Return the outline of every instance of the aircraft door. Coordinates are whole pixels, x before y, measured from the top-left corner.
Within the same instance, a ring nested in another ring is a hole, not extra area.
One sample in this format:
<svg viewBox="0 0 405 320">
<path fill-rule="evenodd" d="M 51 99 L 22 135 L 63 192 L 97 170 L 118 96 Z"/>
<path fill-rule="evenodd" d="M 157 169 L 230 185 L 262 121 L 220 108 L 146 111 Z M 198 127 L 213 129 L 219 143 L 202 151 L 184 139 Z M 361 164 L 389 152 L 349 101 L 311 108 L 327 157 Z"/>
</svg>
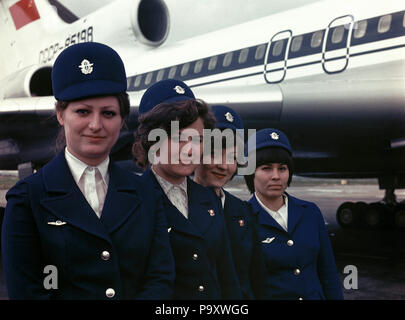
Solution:
<svg viewBox="0 0 405 320">
<path fill-rule="evenodd" d="M 267 83 L 278 83 L 284 80 L 287 70 L 287 61 L 289 49 L 291 43 L 292 35 L 292 30 L 285 30 L 277 33 L 271 38 L 267 46 L 264 63 L 264 78 Z"/>
<path fill-rule="evenodd" d="M 351 15 L 346 15 L 334 19 L 328 26 L 323 39 L 322 54 L 322 66 L 324 71 L 329 74 L 341 72 L 347 68 L 349 61 L 349 55 L 351 39 L 354 21 L 354 17 Z"/>
</svg>

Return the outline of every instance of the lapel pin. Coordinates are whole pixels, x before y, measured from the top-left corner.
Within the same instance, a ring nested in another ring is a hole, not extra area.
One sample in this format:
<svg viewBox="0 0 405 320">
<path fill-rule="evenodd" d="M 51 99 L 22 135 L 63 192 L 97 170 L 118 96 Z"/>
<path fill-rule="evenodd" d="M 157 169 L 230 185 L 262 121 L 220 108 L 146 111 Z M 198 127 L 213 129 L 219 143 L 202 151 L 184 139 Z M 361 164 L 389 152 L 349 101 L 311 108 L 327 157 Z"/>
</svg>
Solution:
<svg viewBox="0 0 405 320">
<path fill-rule="evenodd" d="M 58 220 L 55 222 L 52 221 L 47 223 L 48 225 L 61 226 L 66 224 L 66 222 L 63 222 L 59 220 Z"/>
<path fill-rule="evenodd" d="M 168 228 L 168 233 L 170 233 L 172 228 Z"/>
<path fill-rule="evenodd" d="M 271 237 L 273 238 L 266 238 L 266 239 L 261 242 L 263 243 L 267 243 L 268 244 L 272 242 L 275 238 L 276 237 Z"/>
<path fill-rule="evenodd" d="M 215 214 L 214 210 L 210 209 L 209 208 L 208 213 L 211 215 L 209 216 L 214 216 Z"/>
<path fill-rule="evenodd" d="M 241 218 L 238 222 L 241 228 L 242 227 L 244 226 L 244 220 L 242 219 Z"/>
</svg>

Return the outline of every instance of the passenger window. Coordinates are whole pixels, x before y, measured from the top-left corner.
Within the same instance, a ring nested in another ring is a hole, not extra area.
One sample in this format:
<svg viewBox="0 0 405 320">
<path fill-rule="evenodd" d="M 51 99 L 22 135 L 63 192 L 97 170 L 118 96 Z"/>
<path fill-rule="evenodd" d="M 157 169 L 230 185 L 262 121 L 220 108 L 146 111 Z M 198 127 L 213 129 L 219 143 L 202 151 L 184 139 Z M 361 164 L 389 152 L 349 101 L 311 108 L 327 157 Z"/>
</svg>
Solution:
<svg viewBox="0 0 405 320">
<path fill-rule="evenodd" d="M 284 44 L 282 40 L 279 40 L 275 42 L 273 48 L 272 52 L 272 56 L 277 57 L 275 56 L 279 56 L 282 53 L 283 47 Z"/>
<path fill-rule="evenodd" d="M 211 57 L 209 61 L 208 68 L 210 70 L 214 70 L 217 64 L 218 57 L 216 56 L 212 56 L 214 57 Z"/>
<path fill-rule="evenodd" d="M 183 77 L 187 75 L 190 67 L 190 63 L 185 63 L 187 64 L 184 64 L 181 70 L 181 76 Z"/>
<path fill-rule="evenodd" d="M 257 47 L 255 54 L 255 60 L 259 60 L 263 59 L 266 49 L 266 46 L 265 45 L 261 45 Z"/>
<path fill-rule="evenodd" d="M 249 48 L 244 48 L 246 49 L 242 49 L 240 52 L 238 60 L 238 63 L 241 64 L 245 63 L 247 61 L 249 50 Z"/>
<path fill-rule="evenodd" d="M 223 67 L 227 67 L 231 64 L 233 56 L 233 54 L 234 53 L 230 52 L 226 54 L 223 61 Z"/>
<path fill-rule="evenodd" d="M 151 82 L 153 74 L 153 72 L 151 72 L 147 74 L 145 80 L 145 85 L 149 85 Z"/>
<path fill-rule="evenodd" d="M 387 32 L 390 28 L 392 19 L 392 16 L 390 15 L 384 15 L 386 16 L 382 16 L 379 20 L 378 27 L 377 31 L 379 32 L 377 33 L 383 33 Z"/>
<path fill-rule="evenodd" d="M 354 31 L 354 38 L 360 38 L 364 37 L 365 33 L 366 33 L 367 25 L 367 20 L 362 20 L 364 21 L 360 21 L 355 24 Z"/>
<path fill-rule="evenodd" d="M 203 60 L 200 60 L 196 62 L 194 69 L 194 73 L 200 73 L 202 69 L 203 65 Z"/>
<path fill-rule="evenodd" d="M 138 75 L 135 80 L 134 87 L 139 87 L 142 80 L 142 75 Z"/>
<path fill-rule="evenodd" d="M 169 71 L 168 78 L 171 79 L 175 78 L 176 70 L 177 72 L 177 66 L 172 66 L 174 67 L 171 67 Z"/>
<path fill-rule="evenodd" d="M 404 12 L 403 22 L 403 26 L 405 29 L 405 14 Z"/>
<path fill-rule="evenodd" d="M 311 42 L 311 47 L 314 48 L 319 47 L 321 45 L 323 38 L 323 31 L 317 31 L 312 35 Z"/>
<path fill-rule="evenodd" d="M 332 37 L 332 43 L 337 44 L 335 43 L 340 43 L 343 39 L 344 31 L 344 27 L 342 26 L 338 26 L 333 30 Z"/>
<path fill-rule="evenodd" d="M 300 50 L 302 44 L 303 38 L 303 36 L 296 36 L 298 37 L 294 37 L 291 44 L 291 52 L 296 52 Z"/>
<path fill-rule="evenodd" d="M 156 80 L 156 81 L 160 81 L 162 80 L 164 76 L 164 71 L 166 70 L 160 70 L 157 75 Z"/>
</svg>

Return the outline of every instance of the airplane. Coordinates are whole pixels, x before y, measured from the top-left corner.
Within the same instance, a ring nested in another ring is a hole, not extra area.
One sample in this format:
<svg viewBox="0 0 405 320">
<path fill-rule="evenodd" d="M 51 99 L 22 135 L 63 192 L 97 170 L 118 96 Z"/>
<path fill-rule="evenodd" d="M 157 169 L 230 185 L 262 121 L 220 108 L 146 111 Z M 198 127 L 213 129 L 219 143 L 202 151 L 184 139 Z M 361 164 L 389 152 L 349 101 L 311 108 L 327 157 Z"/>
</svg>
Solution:
<svg viewBox="0 0 405 320">
<path fill-rule="evenodd" d="M 294 150 L 295 174 L 310 177 L 339 178 L 378 178 L 380 189 L 385 189 L 385 197 L 379 203 L 345 202 L 337 209 L 337 220 L 342 227 L 367 228 L 375 229 L 385 227 L 405 228 L 405 204 L 396 200 L 395 189 L 405 188 L 405 3 L 395 0 L 387 0 L 380 4 L 364 0 L 350 1 L 320 1 L 171 43 L 165 44 L 169 30 L 169 18 L 167 8 L 162 0 L 116 1 L 69 24 L 63 22 L 45 1 L 21 0 L 16 3 L 29 3 L 39 11 L 30 15 L 27 23 L 18 26 L 10 13 L 15 1 L 0 1 L 1 31 L 8 41 L 0 54 L 3 77 L 0 81 L 0 169 L 16 169 L 26 174 L 42 166 L 54 156 L 55 139 L 59 130 L 54 116 L 52 91 L 50 77 L 53 61 L 62 49 L 76 42 L 91 41 L 103 42 L 117 50 L 125 62 L 131 105 L 131 114 L 112 153 L 112 158 L 131 164 L 132 133 L 137 124 L 137 108 L 144 90 L 157 81 L 169 78 L 181 79 L 191 86 L 196 95 L 211 105 L 225 104 L 233 108 L 242 116 L 246 129 L 279 128 L 287 134 Z"/>
</svg>

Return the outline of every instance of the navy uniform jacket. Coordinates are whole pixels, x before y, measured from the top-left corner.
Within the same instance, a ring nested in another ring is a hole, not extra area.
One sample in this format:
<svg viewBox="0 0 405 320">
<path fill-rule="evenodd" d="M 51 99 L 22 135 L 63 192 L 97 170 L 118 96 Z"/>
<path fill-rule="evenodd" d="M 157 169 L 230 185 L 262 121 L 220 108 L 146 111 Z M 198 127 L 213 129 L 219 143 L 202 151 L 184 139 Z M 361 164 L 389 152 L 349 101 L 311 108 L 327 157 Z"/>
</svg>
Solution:
<svg viewBox="0 0 405 320">
<path fill-rule="evenodd" d="M 288 195 L 288 233 L 283 229 L 258 202 L 254 195 L 249 201 L 253 209 L 258 215 L 258 230 L 267 269 L 266 284 L 266 299 L 343 299 L 343 296 L 335 263 L 333 252 L 322 214 L 317 206 L 313 203 L 301 200 Z"/>
<path fill-rule="evenodd" d="M 188 220 L 168 199 L 152 171 L 148 169 L 143 175 L 144 180 L 154 185 L 156 192 L 163 195 L 164 210 L 167 218 L 167 231 L 170 236 L 170 242 L 174 256 L 176 275 L 174 289 L 174 299 L 203 299 L 207 300 L 216 299 L 241 299 L 240 288 L 233 262 L 221 208 L 213 191 L 203 187 L 187 178 L 188 212 Z M 209 215 L 212 209 L 213 216 Z"/>
<path fill-rule="evenodd" d="M 167 233 L 165 217 L 162 211 L 162 203 L 137 176 L 121 169 L 111 161 L 109 168 L 110 180 L 101 218 L 97 217 L 73 179 L 62 151 L 58 156 L 35 174 L 17 183 L 7 194 L 7 204 L 2 232 L 2 257 L 9 299 L 107 299 L 107 292 L 112 299 L 170 299 L 172 295 L 172 287 L 174 279 L 174 264 Z M 43 283 L 46 276 L 44 269 L 48 264 L 57 267 L 57 289 L 46 290 Z"/>
<path fill-rule="evenodd" d="M 253 213 L 248 203 L 239 199 L 227 191 L 223 190 L 225 195 L 224 214 L 233 257 L 242 292 L 243 299 L 258 299 L 263 298 L 264 291 L 263 279 L 265 272 L 264 262 L 262 257 L 260 244 L 257 231 L 257 215 Z"/>
</svg>

